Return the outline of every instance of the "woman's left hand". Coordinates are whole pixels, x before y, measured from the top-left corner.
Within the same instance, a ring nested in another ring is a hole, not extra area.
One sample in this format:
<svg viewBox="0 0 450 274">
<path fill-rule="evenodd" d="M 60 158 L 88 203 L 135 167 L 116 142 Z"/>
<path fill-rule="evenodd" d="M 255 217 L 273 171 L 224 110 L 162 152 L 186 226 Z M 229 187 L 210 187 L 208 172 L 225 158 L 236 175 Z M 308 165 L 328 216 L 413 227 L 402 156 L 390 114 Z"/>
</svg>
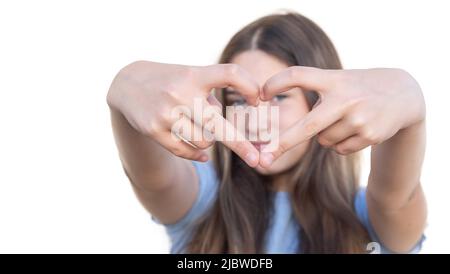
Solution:
<svg viewBox="0 0 450 274">
<path fill-rule="evenodd" d="M 395 135 L 398 131 L 423 121 L 425 117 L 425 103 L 420 87 L 413 77 L 405 71 L 398 69 L 335 70 L 326 70 L 309 67 L 294 66 L 288 68 L 269 79 L 261 90 L 260 98 L 264 101 L 269 100 L 276 95 L 297 86 L 304 91 L 315 91 L 320 95 L 319 103 L 304 117 L 280 135 L 277 147 L 269 152 L 262 152 L 259 164 L 263 167 L 269 167 L 274 160 L 292 147 L 318 135 L 318 142 L 322 145 L 333 149 L 340 154 L 349 154 L 360 150 L 372 145 L 380 144 Z"/>
</svg>

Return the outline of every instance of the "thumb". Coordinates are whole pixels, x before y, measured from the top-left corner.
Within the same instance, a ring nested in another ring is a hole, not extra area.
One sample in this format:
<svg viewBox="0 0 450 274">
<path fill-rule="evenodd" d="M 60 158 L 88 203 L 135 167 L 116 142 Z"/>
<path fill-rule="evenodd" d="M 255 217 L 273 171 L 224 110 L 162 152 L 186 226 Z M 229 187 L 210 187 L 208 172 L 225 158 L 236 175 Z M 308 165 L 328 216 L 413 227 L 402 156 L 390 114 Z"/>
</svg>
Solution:
<svg viewBox="0 0 450 274">
<path fill-rule="evenodd" d="M 271 100 L 275 96 L 278 94 L 293 88 L 298 87 L 305 89 L 303 90 L 322 92 L 330 88 L 332 84 L 333 76 L 337 70 L 326 70 L 312 67 L 294 66 L 286 69 L 271 77 L 265 84 L 261 90 L 260 98 L 265 101 Z"/>
<path fill-rule="evenodd" d="M 201 80 L 204 86 L 209 90 L 213 88 L 221 88 L 230 86 L 236 89 L 246 100 L 249 104 L 253 105 L 257 105 L 259 101 L 260 88 L 258 84 L 251 76 L 248 72 L 238 65 L 234 64 L 219 64 L 199 68 L 201 71 Z"/>
</svg>

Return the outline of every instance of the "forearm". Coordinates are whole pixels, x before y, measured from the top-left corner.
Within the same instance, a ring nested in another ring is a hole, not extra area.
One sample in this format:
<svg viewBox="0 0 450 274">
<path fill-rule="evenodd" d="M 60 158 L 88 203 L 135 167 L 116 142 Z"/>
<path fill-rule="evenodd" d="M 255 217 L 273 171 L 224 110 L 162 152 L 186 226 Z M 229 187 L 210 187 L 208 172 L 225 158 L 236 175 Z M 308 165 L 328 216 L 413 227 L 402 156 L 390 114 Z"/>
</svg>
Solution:
<svg viewBox="0 0 450 274">
<path fill-rule="evenodd" d="M 420 182 L 421 169 L 424 157 L 426 138 L 425 120 L 403 129 L 396 133 L 393 137 L 378 145 L 372 147 L 371 162 L 371 169 L 368 190 L 372 198 L 382 207 L 393 209 L 401 208 L 409 202 L 418 189 L 421 193 Z"/>
<path fill-rule="evenodd" d="M 116 143 L 120 156 L 121 161 L 126 172 L 130 180 L 136 187 L 148 190 L 157 190 L 165 187 L 171 182 L 177 168 L 173 165 L 177 164 L 175 156 L 149 137 L 143 135 L 134 129 L 120 112 L 110 106 L 112 127 Z"/>
</svg>

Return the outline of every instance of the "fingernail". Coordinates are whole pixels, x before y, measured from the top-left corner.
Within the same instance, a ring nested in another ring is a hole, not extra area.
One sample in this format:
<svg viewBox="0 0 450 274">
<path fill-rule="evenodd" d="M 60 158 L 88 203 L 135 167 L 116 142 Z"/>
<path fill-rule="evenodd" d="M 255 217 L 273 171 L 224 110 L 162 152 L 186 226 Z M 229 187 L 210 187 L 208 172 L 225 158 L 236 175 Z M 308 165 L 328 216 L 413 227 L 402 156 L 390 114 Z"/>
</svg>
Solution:
<svg viewBox="0 0 450 274">
<path fill-rule="evenodd" d="M 262 153 L 261 158 L 261 163 L 264 167 L 268 167 L 272 164 L 273 160 L 273 155 L 270 153 Z"/>
<path fill-rule="evenodd" d="M 202 155 L 199 160 L 199 161 L 204 162 L 206 162 L 208 160 L 208 156 L 206 155 Z"/>
<path fill-rule="evenodd" d="M 255 153 L 251 152 L 250 152 L 246 155 L 245 159 L 246 158 L 247 163 L 252 164 L 256 161 L 257 161 L 257 157 Z"/>
</svg>

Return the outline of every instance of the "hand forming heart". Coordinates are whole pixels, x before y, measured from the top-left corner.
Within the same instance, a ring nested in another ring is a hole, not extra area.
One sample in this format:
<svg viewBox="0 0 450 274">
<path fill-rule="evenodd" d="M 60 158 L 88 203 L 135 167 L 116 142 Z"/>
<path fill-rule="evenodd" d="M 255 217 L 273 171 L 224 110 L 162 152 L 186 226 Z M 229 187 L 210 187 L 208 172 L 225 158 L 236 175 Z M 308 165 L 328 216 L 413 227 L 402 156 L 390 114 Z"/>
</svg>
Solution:
<svg viewBox="0 0 450 274">
<path fill-rule="evenodd" d="M 393 69 L 345 70 L 324 70 L 315 68 L 295 66 L 287 68 L 269 79 L 262 89 L 243 68 L 234 64 L 224 64 L 201 67 L 181 66 L 141 61 L 131 65 L 122 71 L 120 84 L 108 94 L 108 105 L 119 110 L 136 130 L 148 136 L 176 155 L 190 160 L 207 161 L 207 156 L 202 150 L 212 145 L 214 140 L 192 140 L 191 135 L 181 131 L 177 139 L 172 138 L 171 129 L 177 118 L 173 116 L 173 109 L 183 105 L 184 109 L 181 123 L 202 133 L 204 127 L 209 129 L 213 134 L 217 134 L 217 128 L 207 128 L 207 124 L 222 125 L 226 131 L 242 137 L 235 140 L 224 139 L 220 141 L 233 151 L 252 167 L 259 165 L 266 168 L 277 158 L 294 146 L 318 134 L 318 141 L 323 145 L 335 149 L 338 153 L 347 154 L 388 139 L 399 130 L 424 118 L 424 103 L 420 89 L 414 79 L 402 70 Z M 211 89 L 228 87 L 236 88 L 250 105 L 257 105 L 260 100 L 267 101 L 277 94 L 298 86 L 305 91 L 316 91 L 320 97 L 320 103 L 314 107 L 312 111 L 280 135 L 277 147 L 260 152 L 234 128 L 232 124 L 223 117 L 217 99 L 210 94 Z M 217 106 L 211 115 L 199 116 L 190 114 L 195 112 L 195 100 L 200 99 L 200 109 L 205 110 L 212 106 Z"/>
<path fill-rule="evenodd" d="M 318 135 L 318 142 L 323 146 L 332 148 L 341 154 L 349 154 L 360 150 L 368 146 L 378 144 L 390 138 L 400 130 L 423 120 L 425 116 L 425 106 L 423 96 L 418 84 L 409 74 L 402 70 L 396 69 L 339 70 L 325 70 L 314 68 L 297 66 L 286 69 L 268 80 L 261 91 L 261 100 L 269 100 L 275 95 L 294 87 L 315 91 L 319 94 L 320 102 L 307 115 L 281 134 L 277 147 L 271 152 L 263 152 L 260 156 L 260 165 L 267 168 L 281 155 L 292 147 Z"/>
</svg>

